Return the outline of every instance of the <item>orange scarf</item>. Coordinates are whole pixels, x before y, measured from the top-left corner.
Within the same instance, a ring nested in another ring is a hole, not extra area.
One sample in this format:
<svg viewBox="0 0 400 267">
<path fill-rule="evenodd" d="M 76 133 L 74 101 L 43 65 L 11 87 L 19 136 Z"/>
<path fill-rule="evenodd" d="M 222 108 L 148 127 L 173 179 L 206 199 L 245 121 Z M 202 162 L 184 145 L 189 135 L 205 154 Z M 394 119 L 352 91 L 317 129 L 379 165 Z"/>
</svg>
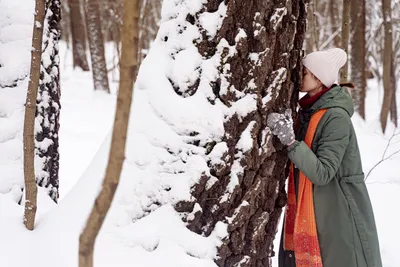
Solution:
<svg viewBox="0 0 400 267">
<path fill-rule="evenodd" d="M 288 191 L 288 200 L 284 225 L 284 249 L 290 251 L 294 251 L 296 259 L 296 267 L 322 267 L 322 261 L 318 239 L 315 216 L 313 198 L 313 184 L 301 171 L 299 173 L 298 204 L 296 198 L 294 175 L 294 166 L 292 162 L 290 168 Z M 326 109 L 322 109 L 312 115 L 305 138 L 305 143 L 311 148 L 315 133 L 320 120 L 326 111 Z"/>
</svg>

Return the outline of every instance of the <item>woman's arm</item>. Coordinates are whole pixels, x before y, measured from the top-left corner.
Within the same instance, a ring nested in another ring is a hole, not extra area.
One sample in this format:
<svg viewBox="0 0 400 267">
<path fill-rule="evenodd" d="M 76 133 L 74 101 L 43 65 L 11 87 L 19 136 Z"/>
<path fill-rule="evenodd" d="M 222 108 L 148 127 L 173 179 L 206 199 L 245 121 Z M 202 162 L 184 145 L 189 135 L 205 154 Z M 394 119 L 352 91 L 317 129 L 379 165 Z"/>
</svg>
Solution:
<svg viewBox="0 0 400 267">
<path fill-rule="evenodd" d="M 306 175 L 311 182 L 316 185 L 326 185 L 334 178 L 341 164 L 343 157 L 348 146 L 351 126 L 351 121 L 349 116 L 343 109 L 329 109 L 325 115 L 328 115 L 327 120 L 322 130 L 320 139 L 318 141 L 315 154 L 303 141 L 296 141 L 288 147 L 288 156 L 297 168 Z"/>
</svg>

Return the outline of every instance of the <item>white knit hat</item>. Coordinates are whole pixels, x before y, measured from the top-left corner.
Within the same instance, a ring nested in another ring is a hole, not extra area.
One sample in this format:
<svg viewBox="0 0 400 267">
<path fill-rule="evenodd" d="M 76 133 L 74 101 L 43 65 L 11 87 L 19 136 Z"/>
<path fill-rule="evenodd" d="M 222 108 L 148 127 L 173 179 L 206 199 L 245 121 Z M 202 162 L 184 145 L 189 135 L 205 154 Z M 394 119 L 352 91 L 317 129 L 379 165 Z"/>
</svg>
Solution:
<svg viewBox="0 0 400 267">
<path fill-rule="evenodd" d="M 313 52 L 307 55 L 302 61 L 303 65 L 316 77 L 327 87 L 329 88 L 336 82 L 338 77 L 339 69 L 344 66 L 347 60 L 347 55 L 345 51 L 339 48 L 334 48 L 326 50 Z"/>
</svg>

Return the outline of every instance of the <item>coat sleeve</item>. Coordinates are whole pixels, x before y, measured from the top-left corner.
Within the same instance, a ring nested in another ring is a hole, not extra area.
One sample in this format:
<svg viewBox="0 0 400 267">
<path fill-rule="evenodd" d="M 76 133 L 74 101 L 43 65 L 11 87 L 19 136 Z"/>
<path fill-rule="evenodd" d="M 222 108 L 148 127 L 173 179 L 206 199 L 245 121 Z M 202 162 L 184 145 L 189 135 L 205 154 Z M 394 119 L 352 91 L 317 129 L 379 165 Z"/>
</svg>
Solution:
<svg viewBox="0 0 400 267">
<path fill-rule="evenodd" d="M 294 141 L 296 142 L 288 147 L 288 156 L 297 168 L 306 175 L 313 184 L 322 186 L 328 184 L 335 176 L 340 166 L 349 142 L 351 126 L 351 119 L 345 111 L 341 112 L 335 112 L 329 112 L 332 114 L 325 113 L 328 117 L 321 131 L 321 136 L 316 145 L 316 149 L 315 153 L 309 148 L 305 142 Z"/>
</svg>

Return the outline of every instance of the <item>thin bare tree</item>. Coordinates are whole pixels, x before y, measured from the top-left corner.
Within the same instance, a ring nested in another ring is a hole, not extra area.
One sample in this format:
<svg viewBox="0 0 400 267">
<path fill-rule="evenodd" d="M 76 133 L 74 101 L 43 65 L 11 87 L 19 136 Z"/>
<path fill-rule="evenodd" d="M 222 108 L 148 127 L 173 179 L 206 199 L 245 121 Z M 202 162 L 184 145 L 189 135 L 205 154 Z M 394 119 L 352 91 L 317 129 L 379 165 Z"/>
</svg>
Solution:
<svg viewBox="0 0 400 267">
<path fill-rule="evenodd" d="M 343 4 L 342 23 L 342 35 L 341 39 L 342 43 L 342 49 L 348 52 L 349 41 L 350 31 L 350 16 L 351 4 L 350 0 L 343 0 Z M 348 60 L 343 68 L 342 68 L 340 77 L 341 81 L 345 82 L 348 81 Z"/>
<path fill-rule="evenodd" d="M 112 140 L 108 164 L 101 191 L 96 199 L 92 210 L 87 221 L 87 223 L 79 239 L 79 267 L 93 267 L 93 256 L 94 244 L 99 231 L 103 223 L 112 201 L 118 185 L 125 155 L 125 148 L 127 136 L 130 110 L 133 92 L 133 87 L 136 70 L 138 66 L 138 48 L 139 28 L 138 24 L 139 18 L 140 4 L 139 0 L 124 0 L 124 6 L 123 25 L 122 48 L 120 64 L 120 82 L 117 103 L 118 103 L 115 116 Z"/>
<path fill-rule="evenodd" d="M 382 130 L 384 133 L 387 125 L 387 121 L 392 102 L 392 96 L 393 92 L 391 76 L 392 76 L 393 47 L 392 36 L 392 25 L 391 4 L 391 0 L 382 0 L 383 23 L 384 25 L 384 38 L 383 61 L 383 76 L 384 94 L 381 111 L 380 118 Z"/>
<path fill-rule="evenodd" d="M 34 169 L 35 147 L 35 124 L 36 102 L 39 83 L 42 51 L 43 28 L 45 16 L 45 0 L 36 0 L 34 21 L 33 25 L 32 48 L 31 55 L 30 78 L 27 92 L 25 112 L 23 136 L 24 150 L 24 170 L 25 192 L 25 200 L 24 223 L 28 230 L 33 230 L 34 228 L 37 205 L 37 188 Z"/>
</svg>

